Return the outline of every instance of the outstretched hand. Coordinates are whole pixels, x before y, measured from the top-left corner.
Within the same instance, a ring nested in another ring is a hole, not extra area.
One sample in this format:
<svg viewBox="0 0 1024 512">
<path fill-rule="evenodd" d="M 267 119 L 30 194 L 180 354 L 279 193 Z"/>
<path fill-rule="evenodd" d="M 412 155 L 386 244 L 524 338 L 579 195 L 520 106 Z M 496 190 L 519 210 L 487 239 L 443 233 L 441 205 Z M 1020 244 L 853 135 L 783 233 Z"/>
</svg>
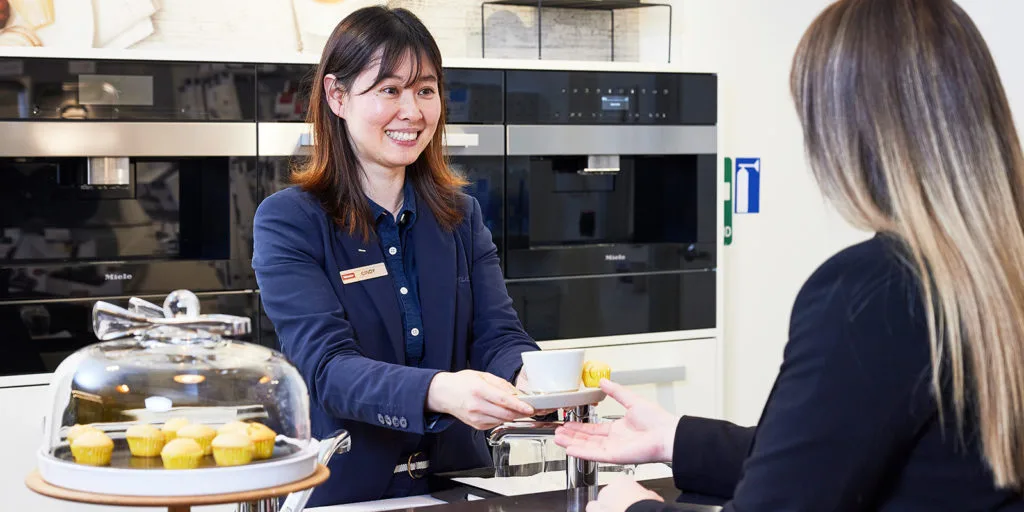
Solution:
<svg viewBox="0 0 1024 512">
<path fill-rule="evenodd" d="M 603 391 L 626 408 L 626 413 L 622 418 L 610 423 L 589 424 L 577 423 L 567 423 L 556 430 L 555 444 L 566 449 L 567 455 L 587 460 L 617 464 L 634 464 L 654 462 L 671 462 L 675 433 L 679 419 L 658 405 L 616 383 L 603 378 L 600 384 Z"/>
</svg>

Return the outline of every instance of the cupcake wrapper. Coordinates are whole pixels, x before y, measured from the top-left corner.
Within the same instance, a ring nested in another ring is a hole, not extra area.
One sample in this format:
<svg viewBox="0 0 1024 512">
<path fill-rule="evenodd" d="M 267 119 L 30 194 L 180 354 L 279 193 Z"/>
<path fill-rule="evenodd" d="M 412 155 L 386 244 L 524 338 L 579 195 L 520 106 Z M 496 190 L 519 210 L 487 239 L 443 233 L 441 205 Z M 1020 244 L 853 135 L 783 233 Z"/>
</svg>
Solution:
<svg viewBox="0 0 1024 512">
<path fill-rule="evenodd" d="M 131 454 L 136 457 L 155 457 L 160 455 L 161 450 L 165 444 L 163 439 L 158 439 L 136 438 L 128 437 L 127 440 Z"/>
<path fill-rule="evenodd" d="M 72 446 L 71 449 L 75 461 L 80 464 L 96 466 L 104 466 L 110 463 L 112 452 L 112 447 L 78 447 Z"/>
<path fill-rule="evenodd" d="M 194 469 L 198 467 L 203 457 L 200 453 L 195 455 L 185 455 L 163 456 L 162 459 L 165 469 Z"/>
<path fill-rule="evenodd" d="M 177 435 L 176 431 L 162 431 L 164 438 L 165 444 L 168 443 L 177 437 Z"/>
<path fill-rule="evenodd" d="M 274 439 L 266 439 L 268 440 L 255 441 L 254 444 L 255 449 L 253 458 L 257 460 L 268 459 L 273 455 Z"/>
<path fill-rule="evenodd" d="M 213 437 L 194 437 L 190 439 L 194 439 L 200 446 L 203 450 L 203 455 L 210 455 L 212 452 L 211 442 L 212 444 Z"/>
<path fill-rule="evenodd" d="M 235 466 L 248 464 L 252 461 L 254 452 L 249 446 L 244 448 L 213 448 L 213 456 L 218 466 Z"/>
</svg>

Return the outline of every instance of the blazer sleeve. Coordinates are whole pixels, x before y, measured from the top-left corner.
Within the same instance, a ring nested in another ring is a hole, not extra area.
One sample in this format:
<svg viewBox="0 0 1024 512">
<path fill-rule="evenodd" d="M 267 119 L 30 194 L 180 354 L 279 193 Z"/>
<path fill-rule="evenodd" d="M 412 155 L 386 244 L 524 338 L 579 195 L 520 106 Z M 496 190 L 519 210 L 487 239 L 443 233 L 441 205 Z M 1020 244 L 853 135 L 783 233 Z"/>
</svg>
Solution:
<svg viewBox="0 0 1024 512">
<path fill-rule="evenodd" d="M 683 491 L 723 498 L 731 498 L 741 477 L 743 464 L 749 453 L 755 430 L 751 427 L 742 427 L 726 421 L 696 417 L 684 416 L 679 421 L 676 431 L 673 452 L 673 474 L 676 487 Z"/>
<path fill-rule="evenodd" d="M 473 340 L 470 350 L 470 361 L 472 368 L 494 374 L 514 383 L 514 379 L 522 365 L 521 353 L 540 349 L 523 329 L 506 288 L 500 266 L 496 247 L 492 240 L 492 235 L 483 223 L 480 205 L 475 198 L 469 197 L 469 203 L 472 255 L 470 280 L 473 297 L 473 317 L 472 324 Z"/>
<path fill-rule="evenodd" d="M 324 251 L 316 221 L 293 197 L 277 194 L 263 200 L 255 216 L 253 265 L 261 292 L 261 300 L 278 333 L 282 351 L 303 375 L 312 401 L 337 418 L 353 420 L 415 433 L 430 431 L 424 420 L 426 394 L 431 380 L 438 370 L 414 368 L 377 361 L 364 356 L 354 338 L 354 332 L 346 316 L 346 311 L 336 295 L 324 266 Z M 407 428 L 384 424 L 383 417 L 398 417 L 407 419 Z"/>
<path fill-rule="evenodd" d="M 929 364 L 927 343 L 913 322 L 924 317 L 908 308 L 909 287 L 888 275 L 866 272 L 847 265 L 811 278 L 798 296 L 792 315 L 790 335 L 780 372 L 761 418 L 751 452 L 731 502 L 725 504 L 724 511 L 852 511 L 878 508 L 877 499 L 902 467 L 913 446 L 913 441 L 931 413 L 927 408 Z"/>
</svg>

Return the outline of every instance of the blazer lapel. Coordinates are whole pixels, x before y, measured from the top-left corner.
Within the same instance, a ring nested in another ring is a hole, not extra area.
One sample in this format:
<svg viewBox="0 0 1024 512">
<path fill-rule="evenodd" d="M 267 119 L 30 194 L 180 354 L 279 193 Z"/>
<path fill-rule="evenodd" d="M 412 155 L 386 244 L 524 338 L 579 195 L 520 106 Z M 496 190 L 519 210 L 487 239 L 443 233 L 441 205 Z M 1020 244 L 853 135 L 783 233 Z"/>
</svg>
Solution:
<svg viewBox="0 0 1024 512">
<path fill-rule="evenodd" d="M 451 366 L 455 331 L 454 327 L 456 306 L 455 302 L 457 281 L 456 249 L 454 235 L 443 230 L 430 210 L 425 205 L 417 210 L 417 220 L 412 229 L 421 308 L 425 337 L 424 367 L 448 370 Z"/>
<path fill-rule="evenodd" d="M 393 347 L 398 364 L 405 364 L 405 352 L 404 339 L 402 335 L 402 319 L 391 275 L 380 278 L 376 278 L 343 285 L 349 293 L 353 289 L 362 290 L 374 305 L 380 316 L 390 342 Z M 339 233 L 339 237 L 346 256 L 346 260 L 351 263 L 351 269 L 385 262 L 378 242 L 372 239 L 367 243 L 346 233 Z"/>
</svg>

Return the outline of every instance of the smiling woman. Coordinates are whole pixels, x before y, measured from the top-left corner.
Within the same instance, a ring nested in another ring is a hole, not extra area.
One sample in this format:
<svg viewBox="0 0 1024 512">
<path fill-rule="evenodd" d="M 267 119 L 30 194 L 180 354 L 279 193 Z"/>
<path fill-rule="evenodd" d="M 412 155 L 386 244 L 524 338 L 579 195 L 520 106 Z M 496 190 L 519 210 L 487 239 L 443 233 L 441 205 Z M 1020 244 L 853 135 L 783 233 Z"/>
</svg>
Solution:
<svg viewBox="0 0 1024 512">
<path fill-rule="evenodd" d="M 274 324 L 282 350 L 300 370 L 309 389 L 312 434 L 320 439 L 344 428 L 354 438 L 353 452 L 331 460 L 331 478 L 311 495 L 311 506 L 415 495 L 428 492 L 426 474 L 487 466 L 492 460 L 481 431 L 536 412 L 518 397 L 513 382 L 523 386 L 522 353 L 539 350 L 523 329 L 505 287 L 494 242 L 483 222 L 479 202 L 462 192 L 463 181 L 446 164 L 442 146 L 445 111 L 441 57 L 435 41 L 420 21 L 407 10 L 372 7 L 353 12 L 335 28 L 317 68 L 308 116 L 317 142 L 310 163 L 294 174 L 295 186 L 276 193 L 262 202 L 255 217 L 253 263 L 267 315 Z"/>
<path fill-rule="evenodd" d="M 373 231 L 373 213 L 363 197 L 364 193 L 374 196 L 362 176 L 367 173 L 408 167 L 406 174 L 415 189 L 445 228 L 451 229 L 462 220 L 457 196 L 465 182 L 449 170 L 443 157 L 444 103 L 441 54 L 433 38 L 415 16 L 403 9 L 368 8 L 355 12 L 338 25 L 330 37 L 314 80 L 320 87 L 313 88 L 308 117 L 313 126 L 315 138 L 331 143 L 317 145 L 307 166 L 293 176 L 294 182 L 318 197 L 340 227 L 367 239 Z M 397 205 L 381 205 L 389 209 Z"/>
</svg>

